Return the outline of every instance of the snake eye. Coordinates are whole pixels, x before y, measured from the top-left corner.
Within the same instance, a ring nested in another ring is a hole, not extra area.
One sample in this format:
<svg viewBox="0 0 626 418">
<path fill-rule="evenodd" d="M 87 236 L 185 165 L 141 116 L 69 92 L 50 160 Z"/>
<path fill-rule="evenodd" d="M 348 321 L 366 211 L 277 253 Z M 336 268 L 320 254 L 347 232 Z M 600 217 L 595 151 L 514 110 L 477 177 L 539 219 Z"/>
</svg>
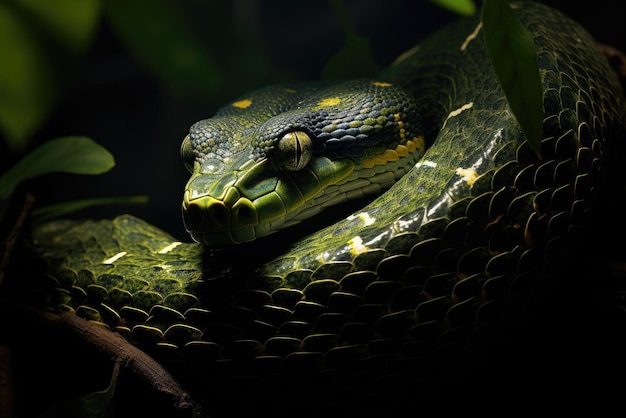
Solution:
<svg viewBox="0 0 626 418">
<path fill-rule="evenodd" d="M 274 160 L 278 168 L 285 171 L 298 171 L 307 166 L 312 157 L 312 141 L 308 134 L 302 131 L 293 131 L 283 135 L 276 145 L 274 151 Z"/>
<path fill-rule="evenodd" d="M 189 134 L 184 139 L 181 145 L 180 150 L 180 154 L 183 164 L 187 170 L 191 173 L 193 173 L 193 169 L 195 157 L 193 151 Z"/>
</svg>

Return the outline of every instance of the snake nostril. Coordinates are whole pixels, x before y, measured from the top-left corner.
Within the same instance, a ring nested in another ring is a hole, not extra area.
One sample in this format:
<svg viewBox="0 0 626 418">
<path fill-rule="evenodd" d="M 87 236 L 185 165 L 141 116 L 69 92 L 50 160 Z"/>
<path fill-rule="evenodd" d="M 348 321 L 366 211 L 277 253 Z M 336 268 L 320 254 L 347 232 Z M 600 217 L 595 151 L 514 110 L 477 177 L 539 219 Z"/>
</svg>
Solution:
<svg viewBox="0 0 626 418">
<path fill-rule="evenodd" d="M 230 230 L 230 221 L 231 217 L 229 208 L 220 200 L 215 199 L 211 197 L 206 196 L 185 203 L 183 206 L 183 217 L 187 230 L 198 232 L 223 232 Z"/>
<path fill-rule="evenodd" d="M 257 225 L 259 221 L 256 209 L 252 202 L 246 198 L 241 198 L 232 206 L 233 227 L 248 227 Z"/>
<path fill-rule="evenodd" d="M 222 201 L 212 199 L 212 201 L 207 205 L 206 210 L 206 215 L 208 222 L 209 228 L 214 231 L 222 231 L 230 229 L 230 210 L 226 207 Z"/>
</svg>

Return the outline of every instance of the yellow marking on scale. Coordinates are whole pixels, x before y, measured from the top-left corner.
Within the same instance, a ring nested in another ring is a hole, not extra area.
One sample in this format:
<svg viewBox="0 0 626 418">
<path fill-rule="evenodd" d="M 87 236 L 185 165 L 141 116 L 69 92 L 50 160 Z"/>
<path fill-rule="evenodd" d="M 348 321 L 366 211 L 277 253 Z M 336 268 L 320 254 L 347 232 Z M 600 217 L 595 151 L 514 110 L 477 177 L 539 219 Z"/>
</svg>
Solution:
<svg viewBox="0 0 626 418">
<path fill-rule="evenodd" d="M 183 243 L 181 242 L 172 242 L 172 243 L 162 249 L 157 252 L 160 254 L 165 254 L 169 252 L 181 244 Z"/>
<path fill-rule="evenodd" d="M 363 223 L 363 226 L 369 226 L 373 224 L 376 220 L 376 219 L 370 216 L 368 212 L 361 212 L 357 214 L 353 214 L 347 217 L 347 220 L 351 220 L 358 219 Z"/>
<path fill-rule="evenodd" d="M 407 141 L 407 145 L 410 143 L 413 148 L 413 149 L 409 148 L 410 151 L 413 152 L 417 149 L 423 154 L 425 152 L 426 146 L 425 140 L 423 136 L 419 136 L 414 138 L 413 141 Z"/>
<path fill-rule="evenodd" d="M 465 51 L 470 42 L 476 38 L 482 28 L 482 22 L 479 22 L 479 23 L 471 34 L 467 37 L 463 43 L 460 48 L 461 51 Z"/>
<path fill-rule="evenodd" d="M 418 144 L 420 138 L 422 138 L 421 136 L 419 137 L 417 137 L 412 140 L 408 140 L 405 145 L 410 153 L 413 153 L 418 148 L 417 144 Z"/>
<path fill-rule="evenodd" d="M 246 109 L 247 108 L 252 104 L 252 100 L 250 99 L 245 99 L 232 103 L 232 106 L 235 107 L 242 109 Z"/>
<path fill-rule="evenodd" d="M 361 167 L 368 169 L 372 168 L 377 165 L 384 165 L 391 161 L 397 161 L 401 158 L 405 157 L 419 149 L 423 153 L 425 146 L 424 140 L 422 136 L 414 138 L 414 140 L 407 140 L 405 144 L 397 145 L 395 149 L 388 149 L 377 155 L 364 159 L 361 163 Z"/>
<path fill-rule="evenodd" d="M 329 258 L 329 254 L 328 252 L 324 252 L 316 257 L 316 262 L 317 260 L 319 264 L 323 264 L 326 263 L 327 259 Z"/>
<path fill-rule="evenodd" d="M 396 113 L 395 115 L 394 113 L 394 120 L 397 124 L 400 129 L 399 133 L 402 140 L 403 139 L 405 138 L 405 133 L 404 124 L 400 117 L 400 114 Z"/>
<path fill-rule="evenodd" d="M 393 150 L 387 149 L 381 154 L 376 155 L 370 158 L 364 159 L 361 164 L 362 164 L 363 168 L 368 168 L 366 169 L 372 168 L 377 165 L 385 165 L 389 161 L 394 161 L 398 160 L 398 154 Z"/>
<path fill-rule="evenodd" d="M 363 241 L 361 237 L 359 236 L 355 236 L 355 237 L 348 241 L 348 243 L 350 246 L 350 253 L 354 256 L 356 256 L 365 252 L 369 251 L 369 247 L 365 245 L 363 245 Z"/>
<path fill-rule="evenodd" d="M 373 81 L 372 84 L 379 87 L 388 87 L 392 86 L 392 84 L 387 82 Z"/>
<path fill-rule="evenodd" d="M 470 168 L 466 169 L 462 168 L 457 168 L 456 173 L 458 175 L 462 177 L 469 186 L 472 186 L 479 176 L 479 175 L 474 169 Z"/>
<path fill-rule="evenodd" d="M 470 102 L 466 104 L 455 110 L 451 111 L 445 120 L 443 124 L 441 129 L 443 129 L 450 118 L 457 116 L 463 112 L 464 111 L 472 108 L 473 106 L 473 102 Z"/>
<path fill-rule="evenodd" d="M 322 108 L 323 107 L 333 106 L 337 105 L 341 103 L 341 98 L 337 97 L 329 97 L 331 98 L 326 98 L 321 100 L 318 104 L 318 107 Z"/>
<path fill-rule="evenodd" d="M 398 145 L 395 150 L 399 157 L 406 157 L 409 153 L 409 149 L 404 145 Z"/>
<path fill-rule="evenodd" d="M 289 88 L 286 88 L 283 90 L 287 93 L 294 94 L 298 91 L 297 90 Z"/>
<path fill-rule="evenodd" d="M 121 258 L 127 255 L 127 252 L 123 251 L 124 252 L 120 252 L 113 256 L 103 261 L 102 264 L 112 264 Z"/>
<path fill-rule="evenodd" d="M 418 161 L 415 165 L 415 167 L 419 167 L 422 166 L 434 168 L 437 167 L 437 163 L 433 161 L 427 160 L 425 161 Z"/>
</svg>

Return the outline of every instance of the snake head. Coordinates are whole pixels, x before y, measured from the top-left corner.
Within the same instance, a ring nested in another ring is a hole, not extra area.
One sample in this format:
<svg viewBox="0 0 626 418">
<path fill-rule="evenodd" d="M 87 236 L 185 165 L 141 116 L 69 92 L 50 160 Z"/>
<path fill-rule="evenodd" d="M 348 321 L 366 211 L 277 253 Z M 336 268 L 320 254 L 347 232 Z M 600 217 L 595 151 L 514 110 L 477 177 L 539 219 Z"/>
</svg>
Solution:
<svg viewBox="0 0 626 418">
<path fill-rule="evenodd" d="M 253 240 L 312 217 L 328 207 L 358 197 L 381 192 L 389 187 L 421 157 L 424 147 L 413 98 L 403 90 L 387 83 L 358 80 L 339 83 L 311 83 L 289 86 L 273 86 L 256 91 L 233 102 L 219 110 L 213 117 L 194 123 L 181 146 L 181 156 L 191 175 L 185 189 L 182 206 L 185 225 L 194 240 L 211 247 L 220 247 Z"/>
</svg>

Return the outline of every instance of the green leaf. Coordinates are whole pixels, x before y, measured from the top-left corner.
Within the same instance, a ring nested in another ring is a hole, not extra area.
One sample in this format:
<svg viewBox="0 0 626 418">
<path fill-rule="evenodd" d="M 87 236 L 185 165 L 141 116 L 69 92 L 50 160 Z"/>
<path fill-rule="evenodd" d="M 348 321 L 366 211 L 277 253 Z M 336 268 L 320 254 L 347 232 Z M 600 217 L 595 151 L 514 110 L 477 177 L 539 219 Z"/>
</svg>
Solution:
<svg viewBox="0 0 626 418">
<path fill-rule="evenodd" d="M 120 39 L 125 43 L 129 50 L 140 63 L 155 74 L 165 83 L 179 93 L 194 97 L 202 98 L 212 94 L 223 85 L 224 76 L 221 72 L 218 61 L 208 52 L 207 47 L 193 31 L 179 2 L 172 0 L 155 1 L 151 0 L 110 0 L 105 3 L 106 15 Z"/>
<path fill-rule="evenodd" d="M 145 195 L 136 195 L 138 196 L 120 197 L 110 197 L 86 199 L 67 201 L 42 207 L 33 210 L 33 214 L 37 219 L 38 221 L 42 221 L 60 217 L 89 207 L 105 205 L 122 204 L 143 204 L 148 202 L 148 197 Z"/>
<path fill-rule="evenodd" d="M 49 67 L 45 54 L 34 34 L 29 31 L 19 20 L 18 16 L 4 4 L 0 3 L 0 39 L 10 39 L 10 42 L 0 42 L 0 56 L 5 57 L 0 68 L 0 127 L 6 139 L 10 149 L 17 149 L 22 148 L 36 128 L 42 123 L 52 106 L 52 98 L 58 95 L 58 90 L 54 83 L 52 72 L 43 70 Z"/>
<path fill-rule="evenodd" d="M 380 68 L 374 59 L 372 50 L 369 40 L 358 35 L 348 12 L 340 0 L 331 0 L 331 4 L 344 29 L 345 37 L 345 41 L 344 45 L 327 63 L 324 70 L 323 78 L 327 80 L 332 79 L 345 79 L 349 78 L 374 76 L 380 72 Z"/>
<path fill-rule="evenodd" d="M 485 0 L 483 4 L 482 13 L 483 35 L 496 73 L 508 101 L 509 105 L 526 136 L 529 144 L 534 151 L 539 154 L 542 137 L 543 115 L 543 89 L 537 61 L 537 54 L 532 37 L 523 26 L 507 2 L 503 0 Z"/>
<path fill-rule="evenodd" d="M 23 181 L 43 174 L 55 172 L 64 172 L 78 174 L 101 174 L 111 169 L 115 164 L 113 156 L 104 148 L 87 137 L 64 137 L 47 141 L 27 155 L 19 162 L 0 177 L 0 200 L 8 200 L 16 186 Z"/>
<path fill-rule="evenodd" d="M 90 44 L 93 35 L 95 31 L 97 22 L 100 16 L 101 0 L 55 0 L 54 2 L 38 0 L 10 0 L 27 16 L 37 23 L 47 35 L 54 37 L 56 42 L 69 51 L 79 54 L 85 51 Z"/>
<path fill-rule="evenodd" d="M 119 374 L 120 362 L 118 359 L 115 363 L 110 382 L 108 386 L 105 390 L 91 393 L 83 397 L 71 401 L 55 403 L 39 417 L 43 418 L 70 417 L 97 418 L 113 418 L 112 403 Z"/>
<path fill-rule="evenodd" d="M 473 0 L 430 0 L 431 2 L 449 10 L 455 13 L 463 15 L 473 15 L 476 11 L 476 6 Z"/>
<path fill-rule="evenodd" d="M 0 41 L 0 56 L 4 58 L 0 70 L 0 129 L 6 140 L 10 151 L 23 149 L 34 132 L 44 122 L 52 108 L 64 90 L 75 78 L 78 68 L 78 60 L 92 40 L 99 13 L 100 0 L 58 0 L 52 1 L 30 0 L 5 0 L 0 3 L 0 39 L 9 41 Z"/>
</svg>

